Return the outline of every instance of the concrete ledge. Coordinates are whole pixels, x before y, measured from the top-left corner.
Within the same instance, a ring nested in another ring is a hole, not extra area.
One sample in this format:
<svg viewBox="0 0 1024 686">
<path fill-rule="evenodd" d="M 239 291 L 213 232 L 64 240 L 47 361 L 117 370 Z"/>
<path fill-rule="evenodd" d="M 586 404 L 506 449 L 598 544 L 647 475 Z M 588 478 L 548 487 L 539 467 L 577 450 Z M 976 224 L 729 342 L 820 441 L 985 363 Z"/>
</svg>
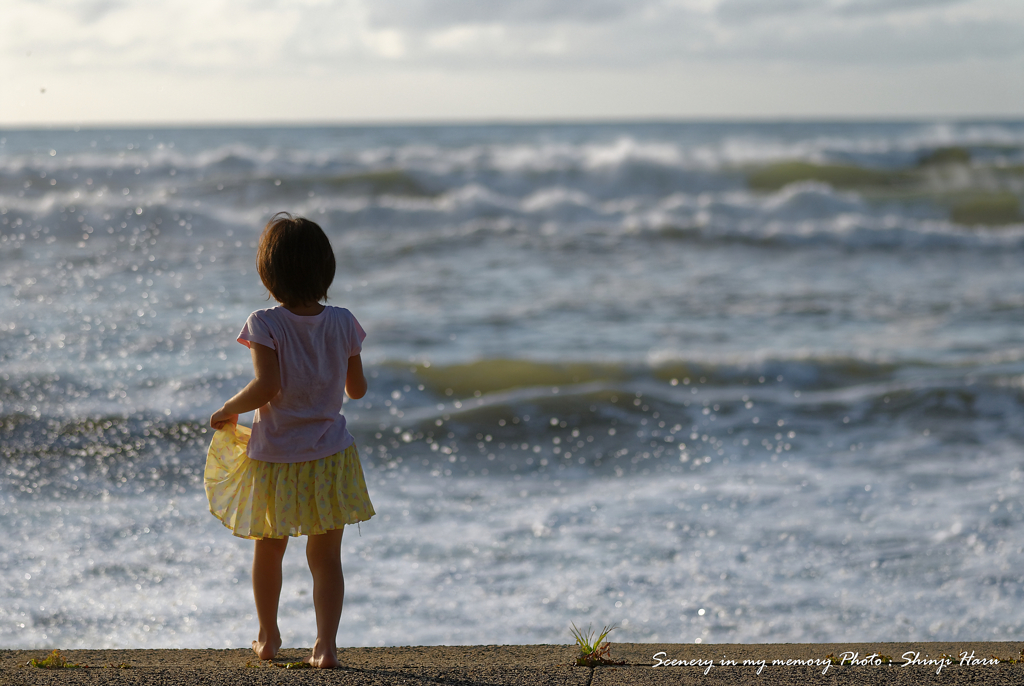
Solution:
<svg viewBox="0 0 1024 686">
<path fill-rule="evenodd" d="M 626 663 L 620 666 L 575 667 L 576 646 L 552 645 L 391 647 L 387 648 L 349 648 L 338 650 L 344 667 L 336 670 L 284 669 L 284 663 L 300 661 L 311 652 L 307 649 L 286 649 L 272 662 L 261 662 L 248 650 L 61 650 L 66 660 L 89 667 L 48 670 L 25 665 L 33 658 L 46 658 L 47 650 L 0 650 L 0 686 L 47 684 L 229 685 L 326 684 L 360 685 L 397 684 L 476 686 L 542 686 L 681 685 L 775 685 L 976 684 L 995 686 L 1024 684 L 1024 664 L 998 663 L 991 659 L 1019 660 L 1024 642 L 952 642 L 936 643 L 787 644 L 612 644 L 611 657 Z M 961 664 L 962 654 L 974 655 L 974 664 Z M 826 660 L 830 655 L 847 663 L 840 665 Z M 860 664 L 848 664 L 855 654 Z M 884 655 L 893 662 L 881 664 Z"/>
</svg>

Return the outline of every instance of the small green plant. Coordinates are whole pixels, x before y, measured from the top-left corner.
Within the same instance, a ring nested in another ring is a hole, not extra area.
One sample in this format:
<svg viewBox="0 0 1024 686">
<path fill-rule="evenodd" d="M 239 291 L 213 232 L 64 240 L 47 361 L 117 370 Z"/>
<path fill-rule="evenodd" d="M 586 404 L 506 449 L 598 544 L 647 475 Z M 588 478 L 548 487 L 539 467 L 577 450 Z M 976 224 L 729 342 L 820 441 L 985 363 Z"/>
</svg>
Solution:
<svg viewBox="0 0 1024 686">
<path fill-rule="evenodd" d="M 45 669 L 58 669 L 88 667 L 86 665 L 82 665 L 69 662 L 63 657 L 58 649 L 54 649 L 46 658 L 40 659 L 33 658 L 28 664 L 33 667 Z"/>
<path fill-rule="evenodd" d="M 132 668 L 130 664 L 126 662 L 114 663 L 112 662 L 107 664 L 107 668 L 118 669 L 127 669 Z"/>
<path fill-rule="evenodd" d="M 605 626 L 595 640 L 595 633 L 589 625 L 586 634 L 573 623 L 570 631 L 580 650 L 580 654 L 576 660 L 576 665 L 592 667 L 599 665 L 623 665 L 624 661 L 614 661 L 610 655 L 610 644 L 603 641 L 616 626 Z"/>
<path fill-rule="evenodd" d="M 275 663 L 274 662 L 275 666 L 286 669 L 301 669 L 312 668 L 312 664 L 302 661 L 297 662 Z"/>
</svg>

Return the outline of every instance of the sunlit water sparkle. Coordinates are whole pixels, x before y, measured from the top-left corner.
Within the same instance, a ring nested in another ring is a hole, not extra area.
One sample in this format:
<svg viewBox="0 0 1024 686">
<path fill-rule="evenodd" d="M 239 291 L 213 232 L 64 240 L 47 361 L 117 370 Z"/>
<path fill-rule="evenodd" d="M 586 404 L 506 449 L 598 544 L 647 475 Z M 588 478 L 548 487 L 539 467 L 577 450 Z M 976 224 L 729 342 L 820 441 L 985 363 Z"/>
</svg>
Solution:
<svg viewBox="0 0 1024 686">
<path fill-rule="evenodd" d="M 201 483 L 209 413 L 252 377 L 249 356 L 234 340 L 248 313 L 267 304 L 253 266 L 255 241 L 269 213 L 289 208 L 324 224 L 340 264 L 330 302 L 351 308 L 365 328 L 370 393 L 347 407 L 378 517 L 345 533 L 346 606 L 339 639 L 343 645 L 566 643 L 570 624 L 617 624 L 618 641 L 712 642 L 1009 639 L 1020 637 L 1024 528 L 1021 460 L 1024 441 L 1024 224 L 973 228 L 950 221 L 945 192 L 878 195 L 805 181 L 769 193 L 748 190 L 745 174 L 758 165 L 794 159 L 891 169 L 907 167 L 938 145 L 970 146 L 974 166 L 958 172 L 980 185 L 1024 162 L 1024 123 L 692 124 L 0 132 L 0 567 L 0 644 L 9 647 L 241 647 L 257 630 L 248 577 L 252 543 L 236 539 L 208 513 Z M 280 621 L 287 645 L 310 645 L 314 636 L 310 580 L 299 538 L 287 555 Z M 1020 179 L 1008 172 L 995 180 L 1022 196 Z"/>
</svg>

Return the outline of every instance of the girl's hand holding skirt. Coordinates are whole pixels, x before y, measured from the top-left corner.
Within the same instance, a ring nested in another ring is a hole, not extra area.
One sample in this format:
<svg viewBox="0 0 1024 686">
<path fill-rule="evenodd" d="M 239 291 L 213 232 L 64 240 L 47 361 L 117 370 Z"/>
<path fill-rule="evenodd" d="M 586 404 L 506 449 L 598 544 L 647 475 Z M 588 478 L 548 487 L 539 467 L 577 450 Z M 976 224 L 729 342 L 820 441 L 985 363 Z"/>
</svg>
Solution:
<svg viewBox="0 0 1024 686">
<path fill-rule="evenodd" d="M 249 459 L 246 449 L 251 430 L 237 424 L 229 424 L 214 434 L 207 456 L 204 481 L 211 512 L 238 537 L 253 539 L 319 534 L 350 524 L 369 520 L 375 513 L 368 495 L 357 449 L 354 445 L 339 453 L 317 460 L 293 463 L 275 463 Z"/>
</svg>

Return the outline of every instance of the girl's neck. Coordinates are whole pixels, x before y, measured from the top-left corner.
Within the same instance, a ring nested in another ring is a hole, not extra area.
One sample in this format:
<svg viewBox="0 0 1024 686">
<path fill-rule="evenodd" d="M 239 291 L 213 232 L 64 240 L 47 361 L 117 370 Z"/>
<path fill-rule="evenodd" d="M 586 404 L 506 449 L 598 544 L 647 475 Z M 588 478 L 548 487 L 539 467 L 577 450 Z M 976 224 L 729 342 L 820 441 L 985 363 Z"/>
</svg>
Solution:
<svg viewBox="0 0 1024 686">
<path fill-rule="evenodd" d="M 315 316 L 320 314 L 325 308 L 325 306 L 318 302 L 311 302 L 313 303 L 308 303 L 293 305 L 286 305 L 282 304 L 283 307 L 293 314 L 300 316 Z"/>
</svg>

